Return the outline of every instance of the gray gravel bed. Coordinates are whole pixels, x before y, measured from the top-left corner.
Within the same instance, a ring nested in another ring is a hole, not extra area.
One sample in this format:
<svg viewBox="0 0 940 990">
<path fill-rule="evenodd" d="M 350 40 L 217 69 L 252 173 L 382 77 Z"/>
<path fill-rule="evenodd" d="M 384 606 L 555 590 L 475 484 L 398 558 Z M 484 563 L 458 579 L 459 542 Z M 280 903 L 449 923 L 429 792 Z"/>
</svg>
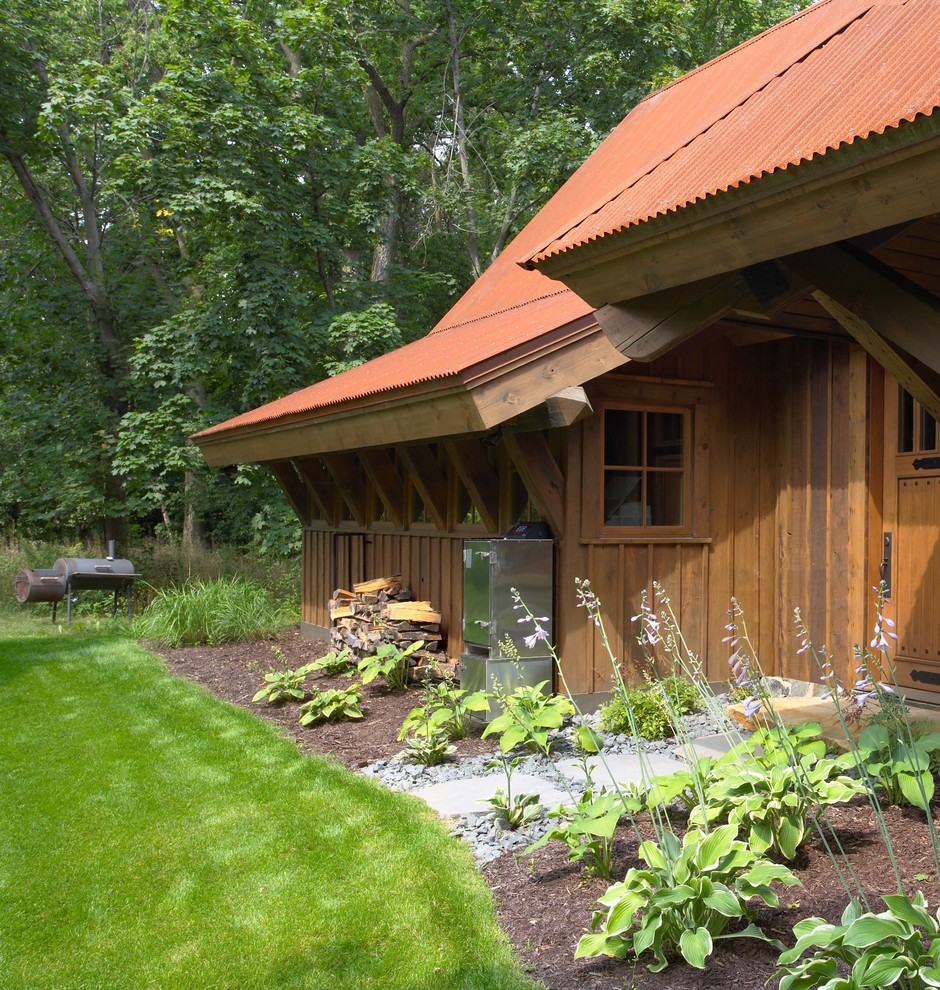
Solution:
<svg viewBox="0 0 940 990">
<path fill-rule="evenodd" d="M 622 734 L 613 734 L 601 730 L 599 714 L 575 717 L 565 729 L 549 735 L 554 741 L 550 758 L 517 749 L 507 755 L 525 757 L 513 771 L 558 781 L 561 775 L 554 761 L 578 756 L 575 740 L 578 724 L 585 723 L 595 730 L 602 739 L 604 751 L 610 754 L 644 752 L 678 756 L 676 739 L 653 741 Z M 398 757 L 373 762 L 360 770 L 363 775 L 375 778 L 391 789 L 412 791 L 441 782 L 505 774 L 501 766 L 487 768 L 497 754 L 485 754 L 429 767 L 408 762 Z M 550 825 L 543 808 L 542 817 L 523 829 L 509 830 L 496 811 L 470 814 L 453 819 L 451 832 L 470 845 L 478 862 L 485 863 L 508 851 L 520 851 L 543 835 Z M 707 711 L 684 717 L 684 732 L 692 739 L 722 731 L 731 725 L 718 727 Z"/>
</svg>

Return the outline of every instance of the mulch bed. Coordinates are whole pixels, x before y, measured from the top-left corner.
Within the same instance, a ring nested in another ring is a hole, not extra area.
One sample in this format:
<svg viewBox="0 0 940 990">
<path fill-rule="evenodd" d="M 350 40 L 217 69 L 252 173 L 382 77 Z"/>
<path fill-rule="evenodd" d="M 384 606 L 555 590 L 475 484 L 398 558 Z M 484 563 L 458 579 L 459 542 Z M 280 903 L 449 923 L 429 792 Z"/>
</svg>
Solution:
<svg viewBox="0 0 940 990">
<path fill-rule="evenodd" d="M 573 960 L 578 938 L 589 928 L 593 905 L 609 882 L 586 875 L 578 864 L 570 863 L 562 846 L 553 842 L 530 856 L 504 855 L 481 869 L 494 893 L 501 923 L 530 973 L 550 990 L 623 990 L 678 990 L 758 988 L 774 973 L 777 951 L 754 939 L 719 941 L 705 971 L 696 970 L 679 961 L 655 975 L 641 965 L 606 959 Z M 281 666 L 272 646 L 283 653 L 292 669 L 322 655 L 327 647 L 309 642 L 294 631 L 275 642 L 158 650 L 174 674 L 200 683 L 216 695 L 278 723 L 304 752 L 332 756 L 353 770 L 401 751 L 397 734 L 407 712 L 419 703 L 417 692 L 393 693 L 374 682 L 364 688 L 363 720 L 305 728 L 298 724 L 296 706 L 268 706 L 251 702 L 266 673 Z M 756 920 L 766 932 L 792 945 L 792 925 L 813 914 L 837 921 L 847 900 L 843 888 L 818 836 L 804 848 L 793 869 L 804 886 L 782 889 L 780 910 L 762 909 Z M 894 892 L 893 874 L 869 805 L 858 799 L 851 804 L 833 806 L 828 816 L 876 910 L 882 907 L 876 895 Z M 913 809 L 885 811 L 889 829 L 907 892 L 922 889 L 934 910 L 940 900 L 940 887 L 934 875 L 931 847 L 923 814 Z M 620 878 L 637 860 L 634 834 L 624 827 L 617 834 L 613 875 Z M 458 743 L 458 757 L 475 755 L 493 748 L 475 733 Z M 320 687 L 347 686 L 347 678 L 311 678 Z"/>
</svg>

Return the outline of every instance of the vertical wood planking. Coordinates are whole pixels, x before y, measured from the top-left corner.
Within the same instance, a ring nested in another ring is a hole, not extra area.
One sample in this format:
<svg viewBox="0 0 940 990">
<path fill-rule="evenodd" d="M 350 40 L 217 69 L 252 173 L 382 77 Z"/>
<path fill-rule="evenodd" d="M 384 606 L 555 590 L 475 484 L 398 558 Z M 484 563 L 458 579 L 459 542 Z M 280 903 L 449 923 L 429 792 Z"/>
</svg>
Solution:
<svg viewBox="0 0 940 990">
<path fill-rule="evenodd" d="M 850 356 L 848 345 L 833 345 L 830 349 L 832 365 L 831 376 L 830 428 L 829 517 L 827 521 L 830 537 L 829 557 L 827 565 L 829 574 L 828 603 L 830 633 L 827 641 L 835 657 L 849 657 L 851 653 L 851 608 L 850 595 L 853 584 L 863 577 L 861 572 L 852 573 L 849 557 L 849 546 L 851 535 L 849 512 L 849 465 L 852 449 L 852 425 L 849 417 L 850 401 Z"/>
<path fill-rule="evenodd" d="M 776 519 L 778 479 L 778 411 L 780 400 L 781 383 L 776 374 L 778 348 L 764 348 L 758 372 L 766 386 L 761 392 L 759 407 L 760 428 L 759 433 L 759 507 L 758 511 L 759 541 L 759 585 L 756 606 L 759 623 L 759 633 L 756 642 L 758 653 L 769 669 L 779 673 L 782 658 L 778 657 L 775 647 L 774 625 L 776 612 Z"/>
<path fill-rule="evenodd" d="M 831 566 L 831 539 L 833 535 L 829 522 L 830 499 L 829 474 L 831 431 L 830 382 L 830 345 L 823 343 L 813 343 L 810 347 L 809 414 L 805 429 L 808 454 L 809 473 L 807 494 L 808 506 L 805 571 L 808 582 L 805 593 L 798 602 L 808 614 L 815 635 L 828 645 L 832 644 L 832 614 L 827 606 L 829 585 L 834 575 Z"/>
</svg>

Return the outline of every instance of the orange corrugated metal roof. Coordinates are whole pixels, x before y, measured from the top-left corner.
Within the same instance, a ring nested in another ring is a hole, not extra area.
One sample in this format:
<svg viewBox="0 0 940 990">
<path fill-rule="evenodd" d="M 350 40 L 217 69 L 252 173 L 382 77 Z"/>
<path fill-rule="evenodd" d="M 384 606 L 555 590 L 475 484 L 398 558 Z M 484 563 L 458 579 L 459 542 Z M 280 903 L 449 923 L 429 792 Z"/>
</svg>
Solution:
<svg viewBox="0 0 940 990">
<path fill-rule="evenodd" d="M 831 0 L 806 11 L 699 69 L 642 102 L 608 139 L 622 147 L 617 170 L 598 201 L 582 200 L 583 211 L 578 222 L 558 229 L 530 258 L 533 263 L 667 213 L 778 170 L 794 166 L 842 145 L 932 113 L 940 104 L 940 4 L 931 0 L 889 0 L 879 3 Z"/>
<path fill-rule="evenodd" d="M 343 373 L 261 406 L 195 434 L 199 438 L 318 410 L 381 393 L 405 388 L 425 382 L 453 377 L 465 382 L 473 380 L 475 368 L 499 355 L 508 355 L 515 349 L 523 349 L 545 336 L 546 332 L 567 326 L 592 309 L 568 289 L 552 293 L 510 310 L 506 310 L 427 336 Z M 558 284 L 539 276 L 553 287 Z M 573 333 L 583 328 L 575 326 Z"/>
</svg>

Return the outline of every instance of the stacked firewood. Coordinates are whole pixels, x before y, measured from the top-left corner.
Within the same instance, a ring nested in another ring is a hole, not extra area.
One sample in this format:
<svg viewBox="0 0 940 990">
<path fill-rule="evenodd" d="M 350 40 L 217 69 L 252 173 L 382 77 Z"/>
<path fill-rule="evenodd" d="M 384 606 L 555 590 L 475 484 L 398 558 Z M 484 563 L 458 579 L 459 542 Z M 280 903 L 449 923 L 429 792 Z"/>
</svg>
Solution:
<svg viewBox="0 0 940 990">
<path fill-rule="evenodd" d="M 414 641 L 423 640 L 425 651 L 434 652 L 440 649 L 442 638 L 440 630 L 441 613 L 433 608 L 430 602 L 414 602 L 411 591 L 403 587 L 400 574 L 354 584 L 352 591 L 337 588 L 328 604 L 332 623 L 331 642 L 334 649 L 338 650 L 349 647 L 358 658 L 373 654 L 381 643 L 390 642 L 404 648 Z"/>
</svg>

